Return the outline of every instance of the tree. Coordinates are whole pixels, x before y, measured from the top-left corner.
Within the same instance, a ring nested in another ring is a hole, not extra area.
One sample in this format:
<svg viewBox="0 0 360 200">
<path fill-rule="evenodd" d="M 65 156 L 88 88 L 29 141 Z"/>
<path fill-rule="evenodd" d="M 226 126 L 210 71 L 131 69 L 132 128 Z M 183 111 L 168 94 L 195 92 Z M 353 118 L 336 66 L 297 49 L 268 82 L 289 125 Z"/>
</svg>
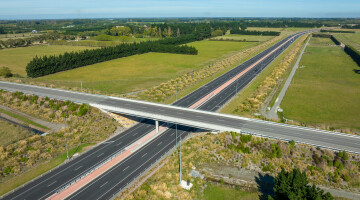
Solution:
<svg viewBox="0 0 360 200">
<path fill-rule="evenodd" d="M 247 25 L 245 24 L 240 24 L 240 29 L 242 30 L 246 30 L 247 29 Z"/>
<path fill-rule="evenodd" d="M 181 29 L 177 28 L 177 37 L 180 37 L 180 30 Z"/>
<path fill-rule="evenodd" d="M 282 170 L 275 179 L 274 191 L 275 193 L 274 199 L 279 200 L 307 199 L 310 200 L 332 200 L 333 198 L 330 193 L 324 193 L 324 191 L 314 185 L 310 186 L 307 179 L 305 172 L 301 172 L 299 169 L 295 168 L 292 172 L 286 172 L 283 168 Z M 269 196 L 269 199 L 273 199 L 273 198 Z"/>
<path fill-rule="evenodd" d="M 6 78 L 13 76 L 12 72 L 11 71 L 8 67 L 1 67 L 0 70 L 0 76 L 2 76 Z"/>
<path fill-rule="evenodd" d="M 211 37 L 223 36 L 221 35 L 223 35 L 223 31 L 221 30 L 216 30 L 211 33 Z"/>
<path fill-rule="evenodd" d="M 0 27 L 0 34 L 5 34 L 6 33 L 4 28 L 2 27 Z"/>
</svg>

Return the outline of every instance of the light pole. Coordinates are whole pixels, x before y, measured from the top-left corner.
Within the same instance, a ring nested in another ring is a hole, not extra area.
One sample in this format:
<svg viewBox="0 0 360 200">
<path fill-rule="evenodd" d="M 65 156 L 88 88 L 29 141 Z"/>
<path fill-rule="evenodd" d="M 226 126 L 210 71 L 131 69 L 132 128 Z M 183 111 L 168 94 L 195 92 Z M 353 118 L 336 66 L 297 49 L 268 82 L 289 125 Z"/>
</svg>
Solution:
<svg viewBox="0 0 360 200">
<path fill-rule="evenodd" d="M 67 139 L 65 135 L 63 136 L 65 136 L 66 146 L 67 159 L 69 160 L 69 157 L 67 143 Z"/>
<path fill-rule="evenodd" d="M 67 143 L 67 139 L 65 133 L 64 135 L 66 144 L 66 148 L 67 158 L 69 160 L 68 148 Z M 66 115 L 65 117 L 65 124 L 66 122 Z"/>
<path fill-rule="evenodd" d="M 181 133 L 180 136 L 180 143 L 179 141 L 180 145 L 180 186 L 181 184 Z"/>
</svg>

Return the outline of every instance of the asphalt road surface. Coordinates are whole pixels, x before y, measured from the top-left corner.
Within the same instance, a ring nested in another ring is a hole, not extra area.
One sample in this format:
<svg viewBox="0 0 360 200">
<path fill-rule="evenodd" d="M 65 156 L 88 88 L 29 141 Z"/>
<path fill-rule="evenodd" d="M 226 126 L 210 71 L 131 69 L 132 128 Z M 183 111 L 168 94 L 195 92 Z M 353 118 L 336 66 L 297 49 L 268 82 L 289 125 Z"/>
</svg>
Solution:
<svg viewBox="0 0 360 200">
<path fill-rule="evenodd" d="M 143 123 L 136 125 L 123 133 L 97 146 L 80 156 L 57 168 L 37 179 L 19 188 L 15 191 L 4 197 L 4 199 L 44 199 L 48 197 L 60 188 L 90 170 L 96 165 L 127 146 L 154 129 L 154 121 L 148 120 Z M 75 193 L 69 198 L 80 199 L 107 199 L 125 187 L 126 185 L 139 176 L 140 172 L 149 167 L 166 152 L 173 148 L 175 142 L 174 129 L 170 129 L 139 150 L 133 153 L 130 157 L 123 161 L 106 173 L 102 175 L 82 189 Z M 295 140 L 298 138 L 307 141 L 317 140 L 321 142 L 318 145 L 326 146 L 331 143 L 341 146 L 345 145 L 359 152 L 359 139 L 350 138 L 342 135 L 330 134 L 315 130 L 309 131 L 305 129 L 289 127 L 283 128 L 282 125 L 258 121 L 240 121 L 229 118 L 222 119 L 210 117 L 208 120 L 212 123 L 224 124 L 240 128 L 245 131 L 254 132 L 261 134 L 273 134 L 283 138 L 289 137 Z M 83 103 L 110 103 L 110 105 L 115 105 L 122 102 L 112 102 L 115 100 L 105 96 L 86 94 L 33 86 L 11 84 L 4 82 L 0 82 L 0 88 L 59 99 Z M 270 56 L 264 60 L 234 83 L 230 85 L 218 94 L 202 105 L 198 109 L 209 111 L 214 111 L 218 109 L 230 99 L 255 77 L 278 55 L 288 46 L 292 44 L 292 40 Z M 173 105 L 184 107 L 189 107 L 202 98 L 221 85 L 277 47 L 289 38 L 289 37 L 271 47 L 258 55 L 238 66 L 192 93 L 178 101 Z M 179 126 L 180 132 L 184 136 L 189 134 L 188 128 Z M 163 113 L 171 113 L 177 117 L 181 117 L 181 113 L 175 113 L 171 110 Z M 196 118 L 208 117 L 207 115 L 197 114 Z M 184 117 L 194 117 L 194 113 L 189 113 Z M 313 136 L 313 132 L 324 134 Z M 155 112 L 163 112 L 156 108 Z M 134 106 L 139 108 L 139 106 L 134 104 Z M 143 152 L 147 152 L 145 156 Z"/>
</svg>

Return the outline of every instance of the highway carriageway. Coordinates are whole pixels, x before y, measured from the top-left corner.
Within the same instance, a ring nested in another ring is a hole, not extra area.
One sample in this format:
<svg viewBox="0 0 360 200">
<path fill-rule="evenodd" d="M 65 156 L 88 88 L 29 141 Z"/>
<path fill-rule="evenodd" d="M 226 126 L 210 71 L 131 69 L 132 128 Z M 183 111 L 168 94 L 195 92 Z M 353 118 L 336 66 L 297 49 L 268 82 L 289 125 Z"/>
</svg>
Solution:
<svg viewBox="0 0 360 200">
<path fill-rule="evenodd" d="M 245 118 L 237 116 L 223 114 L 180 107 L 172 105 L 167 105 L 129 99 L 88 94 L 69 91 L 28 85 L 4 82 L 0 82 L 0 88 L 5 88 L 17 91 L 21 91 L 44 96 L 49 96 L 53 98 L 76 100 L 80 99 L 86 99 L 90 105 L 101 109 L 117 113 L 137 116 L 150 119 L 204 129 L 214 131 L 229 131 L 244 132 L 262 136 L 287 140 L 293 140 L 302 143 L 339 150 L 344 150 L 355 153 L 360 153 L 360 137 L 352 135 L 341 133 L 320 130 L 297 126 L 252 119 Z"/>
</svg>

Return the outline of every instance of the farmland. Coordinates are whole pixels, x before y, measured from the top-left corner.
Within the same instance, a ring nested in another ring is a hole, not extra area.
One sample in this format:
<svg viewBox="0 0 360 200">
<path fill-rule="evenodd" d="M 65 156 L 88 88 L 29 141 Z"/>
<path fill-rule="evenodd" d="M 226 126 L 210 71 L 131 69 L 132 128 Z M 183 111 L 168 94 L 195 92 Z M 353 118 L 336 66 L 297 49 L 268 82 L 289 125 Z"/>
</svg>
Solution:
<svg viewBox="0 0 360 200">
<path fill-rule="evenodd" d="M 37 46 L 25 47 L 6 49 L 0 50 L 0 67 L 4 66 L 9 67 L 14 74 L 18 74 L 22 76 L 26 76 L 26 72 L 25 69 L 28 62 L 32 60 L 32 58 L 36 56 L 51 55 L 55 55 L 66 52 L 74 51 L 78 51 L 91 48 L 89 47 L 68 46 L 52 45 L 41 45 Z"/>
<path fill-rule="evenodd" d="M 79 87 L 82 80 L 84 87 L 93 90 L 101 91 L 107 93 L 124 93 L 147 88 L 183 74 L 200 68 L 217 60 L 225 57 L 235 52 L 257 45 L 259 43 L 250 42 L 200 41 L 187 44 L 194 47 L 199 50 L 199 55 L 185 55 L 161 53 L 150 53 L 122 58 L 109 61 L 50 75 L 31 80 L 37 82 L 43 82 L 53 84 L 56 86 Z"/>
<path fill-rule="evenodd" d="M 360 83 L 359 74 L 355 74 L 353 70 L 358 68 L 355 62 L 345 54 L 341 48 L 333 45 L 332 40 L 325 38 L 312 38 L 304 54 L 300 63 L 300 68 L 298 69 L 281 105 L 284 110 L 284 117 L 286 118 L 313 125 L 324 125 L 331 128 L 352 128 L 356 130 L 360 129 L 359 123 L 360 117 L 359 113 L 360 105 L 356 103 L 360 101 Z"/>
<path fill-rule="evenodd" d="M 346 44 L 348 44 L 352 46 L 358 50 L 360 51 L 360 32 L 356 32 L 355 34 L 353 33 L 347 33 L 335 34 L 337 38 Z"/>
<path fill-rule="evenodd" d="M 273 38 L 275 36 L 266 36 L 248 35 L 244 35 L 233 34 L 229 35 L 219 36 L 213 39 L 220 40 L 232 40 L 237 41 L 241 40 L 250 41 L 257 41 L 262 42 L 267 41 Z"/>
<path fill-rule="evenodd" d="M 39 35 L 40 34 L 26 33 L 18 33 L 16 34 L 0 34 L 0 40 L 14 39 L 25 38 L 31 37 Z"/>
</svg>

